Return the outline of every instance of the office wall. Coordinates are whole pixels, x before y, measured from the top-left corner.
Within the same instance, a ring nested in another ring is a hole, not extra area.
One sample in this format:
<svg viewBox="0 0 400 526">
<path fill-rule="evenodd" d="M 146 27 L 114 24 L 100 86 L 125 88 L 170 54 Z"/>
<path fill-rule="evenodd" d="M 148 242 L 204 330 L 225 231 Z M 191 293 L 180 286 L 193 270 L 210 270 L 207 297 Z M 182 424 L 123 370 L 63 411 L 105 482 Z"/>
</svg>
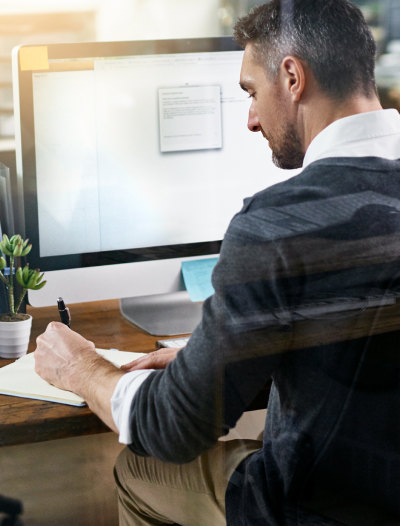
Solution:
<svg viewBox="0 0 400 526">
<path fill-rule="evenodd" d="M 97 40 L 159 39 L 216 36 L 220 35 L 220 27 L 218 15 L 220 0 L 105 0 L 98 11 Z"/>
<path fill-rule="evenodd" d="M 13 114 L 12 101 L 3 104 L 2 90 L 11 93 L 11 50 L 14 45 L 42 42 L 56 42 L 90 40 L 100 41 L 146 39 L 192 38 L 222 35 L 220 11 L 221 0 L 37 0 L 33 2 L 25 0 L 3 0 L 0 4 L 0 50 L 3 54 L 0 71 L 8 78 L 0 78 L 0 117 L 8 119 L 6 128 L 0 123 L 0 161 L 10 167 L 13 181 L 15 183 L 15 155 L 12 147 L 5 145 L 5 141 L 13 138 Z M 90 23 L 94 18 L 95 24 Z"/>
</svg>

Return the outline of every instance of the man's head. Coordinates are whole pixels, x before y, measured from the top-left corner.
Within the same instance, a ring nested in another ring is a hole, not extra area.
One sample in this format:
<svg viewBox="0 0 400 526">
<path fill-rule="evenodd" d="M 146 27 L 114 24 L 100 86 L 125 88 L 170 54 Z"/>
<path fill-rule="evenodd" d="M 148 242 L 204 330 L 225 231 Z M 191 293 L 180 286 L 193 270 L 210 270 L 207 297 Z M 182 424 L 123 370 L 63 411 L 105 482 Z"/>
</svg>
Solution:
<svg viewBox="0 0 400 526">
<path fill-rule="evenodd" d="M 269 141 L 275 163 L 284 168 L 300 167 L 308 144 L 305 130 L 304 113 L 299 116 L 299 106 L 303 103 L 309 104 L 316 100 L 316 93 L 326 101 L 326 106 L 343 107 L 349 101 L 357 99 L 376 100 L 376 88 L 374 74 L 376 47 L 372 34 L 359 9 L 347 0 L 272 0 L 268 3 L 259 6 L 238 21 L 235 27 L 235 39 L 246 50 L 241 77 L 242 87 L 254 98 L 249 118 L 249 128 L 253 131 L 262 131 Z"/>
</svg>

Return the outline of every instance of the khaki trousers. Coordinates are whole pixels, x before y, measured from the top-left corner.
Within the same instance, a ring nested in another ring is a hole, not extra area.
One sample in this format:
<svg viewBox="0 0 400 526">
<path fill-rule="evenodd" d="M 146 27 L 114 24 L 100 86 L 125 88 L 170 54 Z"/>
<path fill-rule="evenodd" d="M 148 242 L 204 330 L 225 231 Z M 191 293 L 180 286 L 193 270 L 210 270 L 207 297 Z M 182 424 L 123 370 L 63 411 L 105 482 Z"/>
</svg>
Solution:
<svg viewBox="0 0 400 526">
<path fill-rule="evenodd" d="M 165 463 L 153 458 L 136 456 L 127 447 L 122 451 L 117 460 L 114 473 L 118 491 L 119 505 L 119 526 L 152 526 L 177 523 L 181 526 L 222 526 L 226 524 L 225 515 L 225 493 L 230 476 L 243 459 L 262 447 L 262 442 L 254 440 L 233 440 L 218 443 L 215 447 L 188 464 L 178 465 Z"/>
</svg>

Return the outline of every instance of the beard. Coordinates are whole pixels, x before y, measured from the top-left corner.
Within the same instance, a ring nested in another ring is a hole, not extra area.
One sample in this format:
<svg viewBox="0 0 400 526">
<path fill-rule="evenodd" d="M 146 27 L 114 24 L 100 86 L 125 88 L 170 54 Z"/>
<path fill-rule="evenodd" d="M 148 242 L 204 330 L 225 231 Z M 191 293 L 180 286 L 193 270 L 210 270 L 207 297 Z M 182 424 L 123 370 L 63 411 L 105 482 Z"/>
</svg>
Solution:
<svg viewBox="0 0 400 526">
<path fill-rule="evenodd" d="M 298 132 L 294 125 L 290 123 L 287 123 L 275 132 L 277 132 L 274 137 L 267 137 L 263 129 L 261 130 L 264 138 L 268 140 L 272 153 L 272 160 L 275 166 L 284 169 L 293 169 L 302 168 L 305 155 Z"/>
</svg>

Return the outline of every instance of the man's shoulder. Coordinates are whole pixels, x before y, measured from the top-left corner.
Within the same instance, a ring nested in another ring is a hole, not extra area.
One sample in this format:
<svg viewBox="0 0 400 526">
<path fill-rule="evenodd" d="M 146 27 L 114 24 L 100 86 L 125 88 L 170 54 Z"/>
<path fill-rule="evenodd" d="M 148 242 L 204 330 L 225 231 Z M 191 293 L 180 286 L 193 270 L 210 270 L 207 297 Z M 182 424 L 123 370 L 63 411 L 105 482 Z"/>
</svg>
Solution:
<svg viewBox="0 0 400 526">
<path fill-rule="evenodd" d="M 282 182 L 269 187 L 257 193 L 246 200 L 242 212 L 245 212 L 257 206 L 283 206 L 294 200 L 307 200 L 320 197 L 325 198 L 328 194 L 341 194 L 356 190 L 359 182 L 366 178 L 366 184 L 377 183 L 383 188 L 386 181 L 372 181 L 368 176 L 376 177 L 378 173 L 391 173 L 400 175 L 400 160 L 392 160 L 376 157 L 338 157 L 318 160 L 310 164 L 299 174 Z"/>
<path fill-rule="evenodd" d="M 316 161 L 308 166 L 299 174 L 283 182 L 262 190 L 250 198 L 245 200 L 242 210 L 234 217 L 227 231 L 227 236 L 270 241 L 280 238 L 309 232 L 329 226 L 337 220 L 348 220 L 347 214 L 353 214 L 361 207 L 371 204 L 388 205 L 400 211 L 400 161 L 373 157 L 361 158 L 332 158 Z M 336 211 L 336 217 L 325 214 L 328 208 Z M 341 210 L 344 218 L 337 212 Z"/>
</svg>

